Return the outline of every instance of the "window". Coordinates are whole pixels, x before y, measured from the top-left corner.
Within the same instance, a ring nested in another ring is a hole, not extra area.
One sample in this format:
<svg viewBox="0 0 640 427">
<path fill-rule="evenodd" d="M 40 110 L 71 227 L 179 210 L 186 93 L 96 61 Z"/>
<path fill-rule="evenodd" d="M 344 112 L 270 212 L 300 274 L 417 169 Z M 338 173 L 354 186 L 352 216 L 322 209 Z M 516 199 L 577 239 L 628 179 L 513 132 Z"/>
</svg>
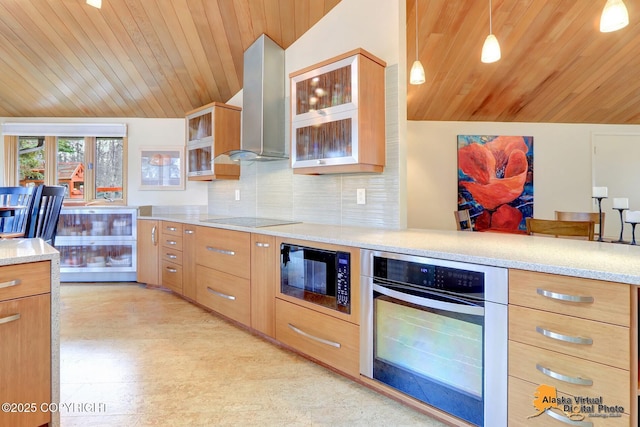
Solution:
<svg viewBox="0 0 640 427">
<path fill-rule="evenodd" d="M 5 145 L 5 161 L 8 162 L 5 173 L 5 185 L 61 185 L 67 188 L 66 201 L 86 202 L 104 200 L 126 203 L 126 189 L 127 145 L 126 136 L 109 136 L 113 134 L 126 134 L 126 125 L 105 124 L 93 125 L 16 123 L 3 125 Z M 18 134 L 35 128 L 45 131 L 47 136 L 24 136 Z M 104 136 L 82 136 L 82 132 L 106 135 Z M 68 132 L 70 136 L 59 135 L 61 131 Z M 50 134 L 58 133 L 57 137 Z"/>
</svg>

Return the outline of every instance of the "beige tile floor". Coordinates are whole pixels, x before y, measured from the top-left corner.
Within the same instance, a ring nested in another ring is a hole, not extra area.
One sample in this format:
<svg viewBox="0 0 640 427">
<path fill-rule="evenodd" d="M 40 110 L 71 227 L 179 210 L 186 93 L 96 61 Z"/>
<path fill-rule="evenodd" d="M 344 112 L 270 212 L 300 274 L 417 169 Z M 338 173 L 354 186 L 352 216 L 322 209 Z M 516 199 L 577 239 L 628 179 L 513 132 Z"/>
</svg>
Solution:
<svg viewBox="0 0 640 427">
<path fill-rule="evenodd" d="M 170 293 L 133 284 L 63 284 L 61 288 L 61 401 L 67 405 L 60 410 L 62 427 L 138 426 L 445 426 L 436 421 L 294 354 L 269 343 Z"/>
</svg>

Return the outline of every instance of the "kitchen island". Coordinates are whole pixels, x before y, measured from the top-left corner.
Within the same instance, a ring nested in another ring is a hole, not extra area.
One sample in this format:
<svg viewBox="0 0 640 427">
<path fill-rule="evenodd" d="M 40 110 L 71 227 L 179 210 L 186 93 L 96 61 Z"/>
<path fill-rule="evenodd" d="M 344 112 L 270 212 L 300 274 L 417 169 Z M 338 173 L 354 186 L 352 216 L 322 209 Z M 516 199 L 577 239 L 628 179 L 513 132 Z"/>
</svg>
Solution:
<svg viewBox="0 0 640 427">
<path fill-rule="evenodd" d="M 259 236 L 262 242 L 272 237 L 276 244 L 272 256 L 278 258 L 278 242 L 292 240 L 380 251 L 503 268 L 509 272 L 509 425 L 542 425 L 546 422 L 558 423 L 545 415 L 529 419 L 535 412 L 533 401 L 536 387 L 545 384 L 557 387 L 558 396 L 570 393 L 601 398 L 607 404 L 625 407 L 618 418 L 588 418 L 595 425 L 637 425 L 638 362 L 638 295 L 636 286 L 640 284 L 640 248 L 636 246 L 535 236 L 437 230 L 391 230 L 302 223 L 255 228 L 204 222 L 214 216 L 200 215 L 154 215 L 148 219 L 188 224 L 198 233 L 199 227 L 211 227 Z M 593 345 L 584 346 L 540 340 L 535 331 L 554 328 L 570 331 L 577 337 L 593 334 Z M 605 373 L 603 380 L 589 379 L 594 385 L 577 391 L 553 378 L 559 370 L 568 381 L 581 382 L 585 374 Z M 549 366 L 538 367 L 537 356 L 549 363 L 562 360 L 561 370 L 553 364 L 551 376 L 535 376 L 542 371 L 549 372 Z M 390 395 L 395 395 L 350 371 L 342 373 Z M 311 359 L 322 361 L 323 354 L 310 354 Z M 421 409 L 419 404 L 401 398 L 397 399 Z M 454 419 L 434 413 L 445 421 L 455 424 Z M 257 290 L 251 277 L 251 296 Z M 561 301 L 564 297 L 578 301 L 583 299 L 590 302 Z M 532 336 L 526 335 L 527 328 L 535 330 Z M 572 366 L 579 366 L 582 371 L 574 372 Z M 272 277 L 275 288 L 279 276 Z M 281 341 L 276 332 L 275 341 Z M 560 294 L 560 300 L 552 298 Z"/>
<path fill-rule="evenodd" d="M 3 404 L 3 411 L 0 415 L 0 425 L 7 426 L 59 425 L 60 379 L 59 306 L 60 261 L 58 251 L 40 239 L 0 239 L 0 341 L 2 345 L 0 351 L 0 400 Z"/>
</svg>

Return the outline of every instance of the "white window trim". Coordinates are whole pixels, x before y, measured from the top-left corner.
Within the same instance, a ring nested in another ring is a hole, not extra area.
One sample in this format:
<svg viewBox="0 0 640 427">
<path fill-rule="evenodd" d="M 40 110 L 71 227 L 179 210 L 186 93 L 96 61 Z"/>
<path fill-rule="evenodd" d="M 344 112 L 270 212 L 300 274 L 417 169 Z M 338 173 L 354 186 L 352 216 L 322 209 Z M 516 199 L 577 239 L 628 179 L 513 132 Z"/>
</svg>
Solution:
<svg viewBox="0 0 640 427">
<path fill-rule="evenodd" d="M 127 137 L 127 125 L 120 123 L 44 123 L 19 122 L 12 123 L 3 123 L 2 130 L 3 135 L 28 136 L 49 136 L 72 137 Z"/>
</svg>

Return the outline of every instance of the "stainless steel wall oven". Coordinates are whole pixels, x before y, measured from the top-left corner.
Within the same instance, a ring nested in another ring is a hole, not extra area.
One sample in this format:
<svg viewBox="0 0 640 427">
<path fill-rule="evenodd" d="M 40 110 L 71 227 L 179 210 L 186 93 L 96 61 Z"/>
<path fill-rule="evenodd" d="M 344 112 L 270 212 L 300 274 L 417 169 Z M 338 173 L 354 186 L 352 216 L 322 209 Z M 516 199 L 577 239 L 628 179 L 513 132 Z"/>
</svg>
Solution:
<svg viewBox="0 0 640 427">
<path fill-rule="evenodd" d="M 362 318 L 361 327 L 361 373 L 428 404 L 478 426 L 499 427 L 507 425 L 507 326 L 508 278 L 506 269 L 399 254 L 362 250 L 361 255 Z M 488 395 L 493 405 L 489 408 Z"/>
</svg>

